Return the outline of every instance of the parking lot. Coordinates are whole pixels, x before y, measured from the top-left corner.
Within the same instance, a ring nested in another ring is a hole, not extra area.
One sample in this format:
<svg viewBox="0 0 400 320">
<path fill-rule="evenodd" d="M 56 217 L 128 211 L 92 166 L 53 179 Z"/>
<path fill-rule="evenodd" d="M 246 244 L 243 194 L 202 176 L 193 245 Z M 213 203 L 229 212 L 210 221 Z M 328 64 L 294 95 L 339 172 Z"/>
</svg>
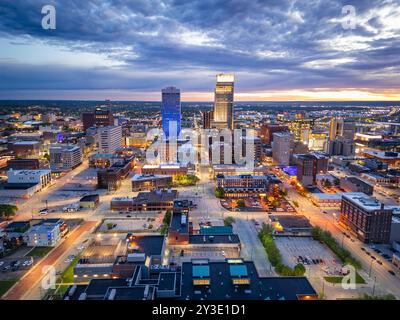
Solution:
<svg viewBox="0 0 400 320">
<path fill-rule="evenodd" d="M 281 253 L 283 261 L 285 264 L 293 268 L 297 263 L 303 263 L 311 273 L 322 276 L 333 275 L 340 275 L 342 266 L 341 261 L 331 252 L 329 248 L 310 237 L 276 237 L 275 242 Z"/>
<path fill-rule="evenodd" d="M 22 271 L 30 269 L 33 265 L 33 257 L 29 257 L 13 258 L 4 258 L 0 260 L 0 269 L 1 273 L 0 278 L 1 280 L 9 278 L 9 273 L 14 273 L 18 271 Z M 15 276 L 14 274 L 13 277 Z"/>
<path fill-rule="evenodd" d="M 118 218 L 105 219 L 102 224 L 97 231 L 102 232 L 134 232 L 140 230 L 147 230 L 150 232 L 156 230 L 161 227 L 163 216 L 162 214 L 153 214 L 151 215 L 147 214 L 143 217 Z"/>
</svg>

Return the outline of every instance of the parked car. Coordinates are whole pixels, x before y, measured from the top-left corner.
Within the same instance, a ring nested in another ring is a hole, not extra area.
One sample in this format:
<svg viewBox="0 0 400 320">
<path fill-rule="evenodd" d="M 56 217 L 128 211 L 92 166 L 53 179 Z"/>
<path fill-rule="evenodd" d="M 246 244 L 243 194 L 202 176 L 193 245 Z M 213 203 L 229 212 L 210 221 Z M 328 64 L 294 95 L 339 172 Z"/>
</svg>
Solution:
<svg viewBox="0 0 400 320">
<path fill-rule="evenodd" d="M 388 270 L 388 271 L 391 275 L 396 276 L 395 272 L 391 270 Z"/>
</svg>

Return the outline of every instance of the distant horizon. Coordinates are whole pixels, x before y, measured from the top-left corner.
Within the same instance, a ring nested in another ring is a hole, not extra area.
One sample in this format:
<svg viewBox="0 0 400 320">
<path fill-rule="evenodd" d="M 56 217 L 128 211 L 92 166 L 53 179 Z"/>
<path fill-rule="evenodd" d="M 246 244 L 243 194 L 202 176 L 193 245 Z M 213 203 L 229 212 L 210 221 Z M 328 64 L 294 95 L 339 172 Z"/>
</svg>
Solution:
<svg viewBox="0 0 400 320">
<path fill-rule="evenodd" d="M 400 100 L 237 100 L 233 103 L 369 103 L 399 103 L 400 105 Z M 114 102 L 126 102 L 161 103 L 161 99 L 159 100 L 111 100 L 81 99 L 0 99 L 0 102 L 44 102 L 48 101 L 55 102 L 59 101 L 62 102 L 74 101 L 107 103 L 107 101 Z M 182 103 L 214 103 L 214 100 L 207 101 L 181 100 Z"/>
</svg>

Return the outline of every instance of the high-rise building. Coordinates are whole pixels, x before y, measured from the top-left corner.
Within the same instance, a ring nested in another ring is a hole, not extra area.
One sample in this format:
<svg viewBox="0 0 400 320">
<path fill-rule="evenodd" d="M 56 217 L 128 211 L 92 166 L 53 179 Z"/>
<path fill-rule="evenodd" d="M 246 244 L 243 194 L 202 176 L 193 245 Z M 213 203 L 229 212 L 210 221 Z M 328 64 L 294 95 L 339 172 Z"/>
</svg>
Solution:
<svg viewBox="0 0 400 320">
<path fill-rule="evenodd" d="M 293 135 L 289 132 L 274 132 L 273 134 L 272 151 L 272 155 L 274 164 L 284 166 L 288 166 L 289 164 L 290 157 L 291 143 L 293 139 Z"/>
<path fill-rule="evenodd" d="M 316 185 L 316 175 L 320 173 L 326 173 L 328 169 L 328 157 L 323 154 L 317 153 L 311 153 L 307 154 L 298 154 L 294 156 L 296 160 L 297 164 L 297 179 L 302 185 L 306 187 L 308 186 L 312 186 Z"/>
<path fill-rule="evenodd" d="M 306 118 L 304 119 L 298 119 L 292 120 L 287 124 L 291 133 L 293 133 L 294 139 L 294 141 L 300 141 L 308 145 L 309 141 L 309 136 L 313 129 L 315 124 L 315 119 Z"/>
<path fill-rule="evenodd" d="M 210 111 L 206 111 L 202 113 L 203 119 L 203 129 L 209 129 L 211 128 L 211 124 L 213 117 L 213 112 L 211 109 Z"/>
<path fill-rule="evenodd" d="M 122 141 L 122 128 L 119 126 L 105 126 L 107 127 L 103 127 L 99 128 L 98 133 L 98 140 L 99 142 L 98 153 L 111 154 L 113 154 L 116 150 L 117 149 L 121 147 Z"/>
<path fill-rule="evenodd" d="M 273 139 L 273 134 L 276 132 L 288 132 L 289 130 L 288 126 L 276 124 L 263 124 L 260 131 L 260 139 L 261 137 L 263 143 L 270 144 L 272 143 Z"/>
<path fill-rule="evenodd" d="M 170 138 L 174 135 L 177 138 L 181 130 L 181 107 L 180 90 L 174 87 L 168 87 L 163 89 L 162 90 L 162 103 L 161 108 L 162 124 L 162 128 L 164 132 L 166 138 Z M 170 132 L 170 125 L 172 129 L 173 127 L 173 132 Z M 176 125 L 176 133 L 174 128 Z"/>
<path fill-rule="evenodd" d="M 80 147 L 76 145 L 61 144 L 57 145 L 54 145 L 49 148 L 50 154 L 50 166 L 51 170 L 57 172 L 64 171 L 68 171 L 74 169 L 82 163 L 82 151 Z"/>
<path fill-rule="evenodd" d="M 234 129 L 233 105 L 234 97 L 234 74 L 217 74 L 217 81 L 215 89 L 215 97 L 213 115 L 213 120 L 211 124 L 211 128 L 222 129 Z"/>
<path fill-rule="evenodd" d="M 88 112 L 82 113 L 82 117 L 83 127 L 84 131 L 93 126 L 109 126 L 114 124 L 114 117 L 111 111 L 112 110 L 106 110 L 99 108 L 98 108 L 93 112 Z"/>
<path fill-rule="evenodd" d="M 334 140 L 340 137 L 351 140 L 354 140 L 355 130 L 356 132 L 356 126 L 354 121 L 349 119 L 337 118 L 332 118 L 330 122 L 330 140 Z"/>
<path fill-rule="evenodd" d="M 355 154 L 355 145 L 354 140 L 346 139 L 341 136 L 336 137 L 338 138 L 329 141 L 328 146 L 328 154 L 331 156 L 339 155 L 346 156 L 351 156 Z"/>
</svg>

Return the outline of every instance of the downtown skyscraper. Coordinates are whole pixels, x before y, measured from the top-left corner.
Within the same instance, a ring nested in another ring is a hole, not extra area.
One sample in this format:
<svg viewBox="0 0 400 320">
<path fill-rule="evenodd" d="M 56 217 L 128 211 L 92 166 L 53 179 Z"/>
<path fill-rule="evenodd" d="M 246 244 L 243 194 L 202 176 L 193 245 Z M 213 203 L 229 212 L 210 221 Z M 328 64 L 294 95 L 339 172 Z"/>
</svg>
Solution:
<svg viewBox="0 0 400 320">
<path fill-rule="evenodd" d="M 211 126 L 212 128 L 221 129 L 234 129 L 233 105 L 234 97 L 234 74 L 217 74 L 217 81 L 215 89 L 215 97 L 213 115 L 213 120 Z"/>
<path fill-rule="evenodd" d="M 175 87 L 167 87 L 162 90 L 162 103 L 161 107 L 162 127 L 166 139 L 170 138 L 172 134 L 177 136 L 174 137 L 177 138 L 181 130 L 181 107 L 180 90 Z M 172 129 L 172 131 L 169 130 Z"/>
</svg>

